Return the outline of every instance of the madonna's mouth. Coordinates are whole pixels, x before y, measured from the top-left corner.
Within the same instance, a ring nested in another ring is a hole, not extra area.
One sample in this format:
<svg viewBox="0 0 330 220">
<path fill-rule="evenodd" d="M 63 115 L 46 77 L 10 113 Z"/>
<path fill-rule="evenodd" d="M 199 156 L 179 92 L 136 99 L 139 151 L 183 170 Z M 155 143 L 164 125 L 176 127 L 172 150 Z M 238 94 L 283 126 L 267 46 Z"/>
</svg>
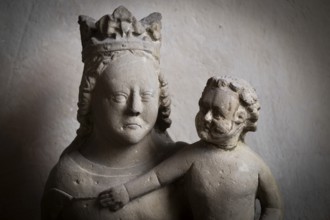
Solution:
<svg viewBox="0 0 330 220">
<path fill-rule="evenodd" d="M 124 125 L 124 129 L 134 129 L 132 130 L 138 129 L 143 127 L 139 124 L 135 123 L 127 123 L 125 124 Z"/>
</svg>

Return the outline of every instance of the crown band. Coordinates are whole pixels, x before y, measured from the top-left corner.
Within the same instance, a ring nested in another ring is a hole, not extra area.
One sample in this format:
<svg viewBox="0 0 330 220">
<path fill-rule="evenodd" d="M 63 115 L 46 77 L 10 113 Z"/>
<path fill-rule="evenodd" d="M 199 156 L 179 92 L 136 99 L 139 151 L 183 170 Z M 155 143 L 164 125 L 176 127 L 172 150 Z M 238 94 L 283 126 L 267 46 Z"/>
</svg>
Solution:
<svg viewBox="0 0 330 220">
<path fill-rule="evenodd" d="M 158 43 L 158 46 L 151 42 L 141 41 L 134 41 L 124 40 L 120 41 L 112 40 L 107 40 L 107 42 L 103 42 L 99 41 L 99 43 L 93 45 L 89 45 L 83 50 L 82 55 L 83 60 L 84 62 L 86 58 L 92 54 L 94 55 L 98 54 L 104 56 L 110 56 L 113 51 L 130 50 L 140 50 L 149 52 L 158 59 L 159 59 L 160 47 L 160 43 Z"/>
</svg>

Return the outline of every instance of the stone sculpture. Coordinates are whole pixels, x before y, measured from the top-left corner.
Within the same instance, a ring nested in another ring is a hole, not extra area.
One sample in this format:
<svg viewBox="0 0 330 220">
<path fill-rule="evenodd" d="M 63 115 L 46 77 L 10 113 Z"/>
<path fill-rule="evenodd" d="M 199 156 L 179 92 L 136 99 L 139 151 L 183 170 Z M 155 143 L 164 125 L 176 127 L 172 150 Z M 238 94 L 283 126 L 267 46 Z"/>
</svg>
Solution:
<svg viewBox="0 0 330 220">
<path fill-rule="evenodd" d="M 187 195 L 194 219 L 201 220 L 238 220 L 255 218 L 255 198 L 259 199 L 262 210 L 260 219 L 282 219 L 281 201 L 276 183 L 269 169 L 258 155 L 253 152 L 244 142 L 244 138 L 247 132 L 256 130 L 260 106 L 255 91 L 246 81 L 229 77 L 212 77 L 208 81 L 199 101 L 200 109 L 196 116 L 195 122 L 198 134 L 201 140 L 186 147 L 157 166 L 147 173 L 127 183 L 116 186 L 100 194 L 100 205 L 108 207 L 113 211 L 120 210 L 126 204 L 144 195 L 169 184 L 180 177 L 185 176 L 185 187 L 187 191 Z"/>
<path fill-rule="evenodd" d="M 161 38 L 161 14 L 153 13 L 139 21 L 125 7 L 120 6 L 110 15 L 106 15 L 97 21 L 87 16 L 79 16 L 82 45 L 82 59 L 84 63 L 84 69 L 79 91 L 78 114 L 77 118 L 80 124 L 76 138 L 67 149 L 63 152 L 59 161 L 50 173 L 44 192 L 42 203 L 42 220 L 64 220 L 68 219 L 85 220 L 109 220 L 113 219 L 138 220 L 155 219 L 160 220 L 191 219 L 189 212 L 186 208 L 181 183 L 179 182 L 149 194 L 128 204 L 125 208 L 115 213 L 98 205 L 98 194 L 109 187 L 123 184 L 150 170 L 166 158 L 178 151 L 186 143 L 174 143 L 165 131 L 171 125 L 170 114 L 170 101 L 167 84 L 159 69 L 159 57 Z"/>
</svg>

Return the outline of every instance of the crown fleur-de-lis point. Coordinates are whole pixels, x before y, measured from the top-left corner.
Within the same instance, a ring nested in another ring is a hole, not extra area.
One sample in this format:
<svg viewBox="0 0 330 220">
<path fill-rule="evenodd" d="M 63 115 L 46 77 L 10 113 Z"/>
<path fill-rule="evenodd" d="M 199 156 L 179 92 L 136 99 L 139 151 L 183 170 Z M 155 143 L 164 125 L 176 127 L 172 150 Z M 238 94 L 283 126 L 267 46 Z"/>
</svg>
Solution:
<svg viewBox="0 0 330 220">
<path fill-rule="evenodd" d="M 123 38 L 127 36 L 127 37 L 129 36 L 131 31 L 130 32 L 131 27 L 131 23 L 125 22 L 127 21 L 122 21 L 121 24 L 122 36 Z"/>
<path fill-rule="evenodd" d="M 119 26 L 118 23 L 113 21 L 113 20 L 110 19 L 108 22 L 107 29 L 107 36 L 109 37 L 113 35 L 116 35 L 116 29 L 120 27 Z M 117 37 L 115 36 L 114 36 L 115 38 Z"/>
</svg>

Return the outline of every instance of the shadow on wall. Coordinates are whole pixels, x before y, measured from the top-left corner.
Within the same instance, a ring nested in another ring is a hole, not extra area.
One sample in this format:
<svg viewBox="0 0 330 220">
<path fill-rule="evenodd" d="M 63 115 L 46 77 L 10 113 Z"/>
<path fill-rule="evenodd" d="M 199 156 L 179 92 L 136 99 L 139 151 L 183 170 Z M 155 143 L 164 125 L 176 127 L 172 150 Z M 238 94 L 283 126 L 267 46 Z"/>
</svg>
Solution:
<svg viewBox="0 0 330 220">
<path fill-rule="evenodd" d="M 44 125 L 50 121 L 46 119 L 47 113 L 45 107 L 49 98 L 43 95 L 36 98 L 27 98 L 33 96 L 24 93 L 23 98 L 25 97 L 29 100 L 25 100 L 23 105 L 14 108 L 7 112 L 6 118 L 1 120 L 2 121 L 0 137 L 1 142 L 0 155 L 0 172 L 1 176 L 0 187 L 0 220 L 31 219 L 39 219 L 40 212 L 39 208 L 44 182 L 49 169 L 45 164 L 49 164 L 49 157 L 40 155 L 41 150 L 46 147 Z"/>
</svg>

